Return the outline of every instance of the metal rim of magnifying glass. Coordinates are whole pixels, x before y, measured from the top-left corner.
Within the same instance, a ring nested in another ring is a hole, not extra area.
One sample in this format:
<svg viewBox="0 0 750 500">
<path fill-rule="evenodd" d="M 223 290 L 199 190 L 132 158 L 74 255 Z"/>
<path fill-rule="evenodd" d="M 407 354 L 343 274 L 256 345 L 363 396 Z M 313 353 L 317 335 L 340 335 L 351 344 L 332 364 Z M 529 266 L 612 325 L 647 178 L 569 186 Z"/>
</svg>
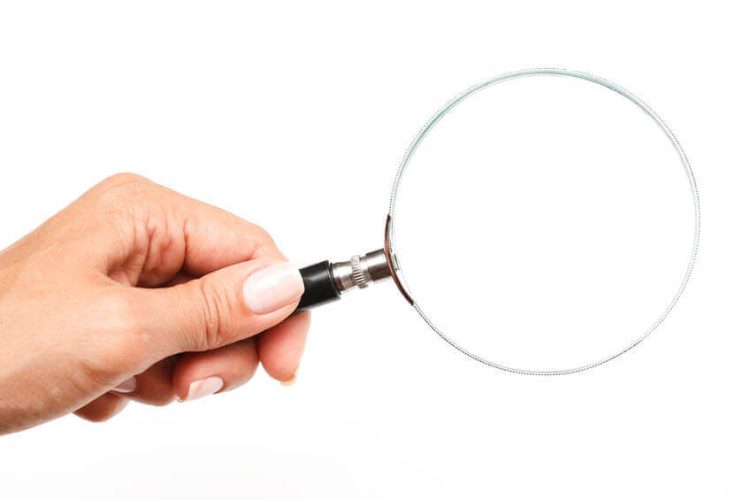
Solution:
<svg viewBox="0 0 750 500">
<path fill-rule="evenodd" d="M 556 68 L 534 68 L 505 73 L 469 88 L 451 100 L 432 116 L 415 137 L 403 157 L 393 184 L 385 231 L 385 253 L 392 276 L 399 290 L 433 331 L 454 348 L 467 356 L 488 366 L 509 372 L 528 375 L 562 375 L 580 372 L 602 365 L 626 353 L 638 345 L 663 323 L 682 295 L 694 269 L 699 245 L 701 220 L 700 215 L 700 199 L 694 175 L 688 159 L 678 140 L 663 120 L 644 102 L 638 97 L 622 87 L 608 80 L 588 73 Z M 516 368 L 486 359 L 462 347 L 432 322 L 410 292 L 398 263 L 396 249 L 394 245 L 394 216 L 400 181 L 414 152 L 433 127 L 452 109 L 468 97 L 490 86 L 513 79 L 538 75 L 546 75 L 570 77 L 588 81 L 606 88 L 624 97 L 637 106 L 653 120 L 669 140 L 680 158 L 681 163 L 688 180 L 693 200 L 694 212 L 693 242 L 690 258 L 682 280 L 670 303 L 658 318 L 641 336 L 621 350 L 592 363 L 566 369 L 534 370 Z"/>
</svg>

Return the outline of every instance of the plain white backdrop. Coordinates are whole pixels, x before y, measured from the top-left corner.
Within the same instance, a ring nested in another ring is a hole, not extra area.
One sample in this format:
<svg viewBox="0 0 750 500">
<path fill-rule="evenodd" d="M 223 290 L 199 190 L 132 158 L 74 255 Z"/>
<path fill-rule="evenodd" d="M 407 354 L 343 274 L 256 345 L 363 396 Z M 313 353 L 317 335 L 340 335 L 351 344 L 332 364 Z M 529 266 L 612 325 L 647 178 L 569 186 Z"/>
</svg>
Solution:
<svg viewBox="0 0 750 500">
<path fill-rule="evenodd" d="M 196 402 L 157 408 L 131 405 L 113 421 L 96 426 L 70 416 L 28 431 L 0 438 L 0 498 L 517 498 L 748 498 L 750 442 L 747 354 L 750 349 L 748 234 L 750 167 L 747 151 L 750 73 L 745 63 L 750 41 L 742 2 L 643 2 L 376 2 L 58 2 L 0 2 L 0 247 L 8 246 L 102 178 L 119 171 L 135 171 L 182 192 L 225 208 L 268 228 L 290 259 L 302 265 L 324 258 L 341 258 L 379 246 L 391 180 L 405 148 L 426 118 L 455 93 L 498 72 L 550 65 L 593 72 L 621 83 L 651 103 L 675 131 L 693 163 L 703 200 L 704 238 L 693 281 L 672 316 L 644 345 L 609 365 L 573 377 L 535 378 L 495 372 L 455 353 L 424 326 L 389 283 L 349 297 L 343 302 L 317 311 L 296 386 L 283 387 L 260 374 L 245 388 Z"/>
</svg>

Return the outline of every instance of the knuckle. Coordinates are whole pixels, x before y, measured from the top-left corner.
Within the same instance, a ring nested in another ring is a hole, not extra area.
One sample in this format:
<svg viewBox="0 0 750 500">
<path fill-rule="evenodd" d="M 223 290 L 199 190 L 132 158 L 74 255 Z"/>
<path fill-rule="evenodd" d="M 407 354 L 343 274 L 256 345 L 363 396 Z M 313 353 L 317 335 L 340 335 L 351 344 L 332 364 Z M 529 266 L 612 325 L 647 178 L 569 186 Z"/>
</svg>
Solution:
<svg viewBox="0 0 750 500">
<path fill-rule="evenodd" d="M 100 182 L 99 186 L 106 188 L 114 188 L 122 186 L 137 185 L 147 184 L 151 182 L 141 175 L 129 172 L 121 172 L 108 177 Z"/>
<path fill-rule="evenodd" d="M 142 200 L 143 194 L 149 190 L 154 184 L 147 179 L 139 175 L 130 173 L 120 173 L 112 176 L 99 183 L 93 190 L 94 193 L 101 209 L 110 211 L 120 209 L 131 205 L 136 200 Z"/>
</svg>

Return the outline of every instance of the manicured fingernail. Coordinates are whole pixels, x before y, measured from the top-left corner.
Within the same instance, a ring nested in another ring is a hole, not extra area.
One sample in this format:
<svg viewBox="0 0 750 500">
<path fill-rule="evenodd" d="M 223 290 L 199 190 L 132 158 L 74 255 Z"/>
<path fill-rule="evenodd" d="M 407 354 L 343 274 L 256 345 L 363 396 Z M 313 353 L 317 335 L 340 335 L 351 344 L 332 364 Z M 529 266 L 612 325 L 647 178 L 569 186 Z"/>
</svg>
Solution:
<svg viewBox="0 0 750 500">
<path fill-rule="evenodd" d="M 246 305 L 252 311 L 258 314 L 266 314 L 277 310 L 284 306 L 289 304 L 300 298 L 304 290 L 303 282 L 299 271 L 291 263 L 281 262 L 262 269 L 254 273 L 247 278 L 243 287 L 243 294 Z"/>
<path fill-rule="evenodd" d="M 111 390 L 112 392 L 121 393 L 130 393 L 136 390 L 137 385 L 136 377 L 131 377 L 122 383 Z"/>
<path fill-rule="evenodd" d="M 293 385 L 296 381 L 297 379 L 296 373 L 289 379 L 284 381 L 279 382 L 284 386 L 289 386 Z"/>
<path fill-rule="evenodd" d="M 211 376 L 204 379 L 194 381 L 190 384 L 187 396 L 186 396 L 185 401 L 190 401 L 214 394 L 220 390 L 221 390 L 224 385 L 224 381 L 219 377 L 215 376 Z"/>
</svg>

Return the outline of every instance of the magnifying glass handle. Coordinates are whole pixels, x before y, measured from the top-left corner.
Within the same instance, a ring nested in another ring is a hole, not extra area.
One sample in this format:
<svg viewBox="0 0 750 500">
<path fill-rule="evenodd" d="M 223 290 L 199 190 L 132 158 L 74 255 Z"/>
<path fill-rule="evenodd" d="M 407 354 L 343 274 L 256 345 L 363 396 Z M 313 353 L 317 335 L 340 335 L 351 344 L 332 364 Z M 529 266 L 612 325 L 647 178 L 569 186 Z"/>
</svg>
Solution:
<svg viewBox="0 0 750 500">
<path fill-rule="evenodd" d="M 302 310 L 340 299 L 341 292 L 336 285 L 332 270 L 332 265 L 328 260 L 300 269 L 304 285 L 304 292 L 298 306 L 297 310 Z"/>
<path fill-rule="evenodd" d="M 326 260 L 300 269 L 304 285 L 304 291 L 299 304 L 297 310 L 307 309 L 333 301 L 338 300 L 343 292 L 355 288 L 367 288 L 370 282 L 376 282 L 391 277 L 391 273 L 384 250 L 377 250 L 361 256 L 354 256 L 348 261 L 332 263 Z"/>
</svg>

